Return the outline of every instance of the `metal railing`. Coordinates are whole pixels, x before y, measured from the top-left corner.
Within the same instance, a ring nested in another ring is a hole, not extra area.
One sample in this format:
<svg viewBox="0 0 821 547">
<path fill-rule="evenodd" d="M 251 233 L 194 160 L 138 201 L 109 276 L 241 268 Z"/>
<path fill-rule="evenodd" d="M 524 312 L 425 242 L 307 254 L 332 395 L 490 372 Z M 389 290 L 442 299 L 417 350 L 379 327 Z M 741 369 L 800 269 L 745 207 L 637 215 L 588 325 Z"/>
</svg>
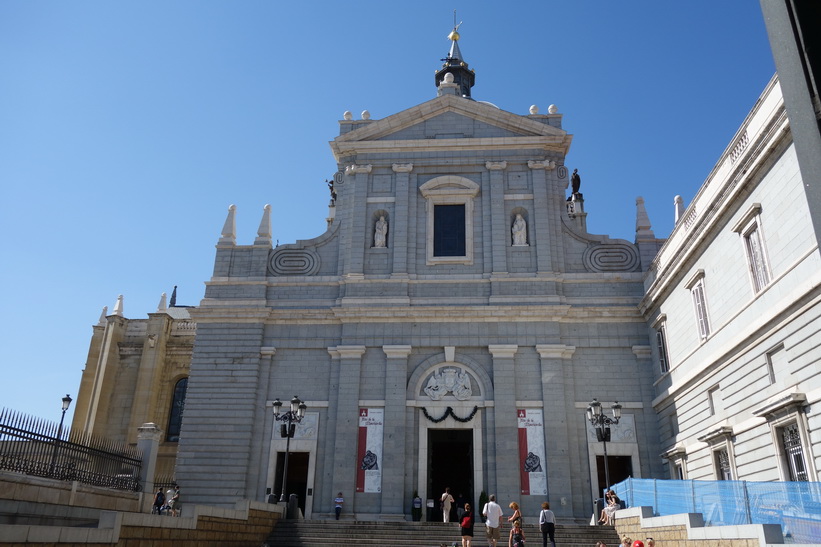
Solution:
<svg viewBox="0 0 821 547">
<path fill-rule="evenodd" d="M 655 515 L 660 516 L 684 513 L 702 513 L 706 526 L 750 524 L 780 524 L 786 543 L 821 543 L 821 482 L 781 482 L 670 480 L 640 479 L 629 478 L 612 488 L 628 507 L 652 507 Z"/>
<path fill-rule="evenodd" d="M 123 490 L 140 491 L 142 487 L 139 479 L 142 460 L 141 452 L 135 447 L 60 428 L 56 423 L 29 416 L 4 408 L 0 413 L 0 469 L 30 475 L 84 483 L 99 486 Z"/>
</svg>

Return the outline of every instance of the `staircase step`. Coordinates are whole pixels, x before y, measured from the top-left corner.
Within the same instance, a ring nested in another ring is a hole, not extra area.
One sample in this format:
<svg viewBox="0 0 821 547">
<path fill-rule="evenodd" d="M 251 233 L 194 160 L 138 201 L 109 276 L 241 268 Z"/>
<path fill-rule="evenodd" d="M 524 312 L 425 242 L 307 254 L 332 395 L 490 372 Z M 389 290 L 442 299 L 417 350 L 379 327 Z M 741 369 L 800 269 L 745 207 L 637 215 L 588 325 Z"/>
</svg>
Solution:
<svg viewBox="0 0 821 547">
<path fill-rule="evenodd" d="M 293 521 L 285 520 L 278 523 L 267 540 L 267 545 L 279 547 L 383 546 L 400 547 L 433 547 L 461 545 L 460 529 L 457 523 L 413 522 L 379 522 L 365 521 L 303 520 Z M 619 539 L 613 526 L 557 525 L 555 536 L 557 545 L 561 547 L 589 546 L 598 541 L 603 541 L 610 545 L 618 545 Z M 529 545 L 538 545 L 541 541 L 541 534 L 536 524 L 523 526 Z M 474 539 L 472 543 L 475 547 L 483 547 L 487 545 L 484 526 L 478 522 L 474 529 Z M 509 526 L 502 526 L 500 546 L 506 545 L 509 532 Z"/>
</svg>

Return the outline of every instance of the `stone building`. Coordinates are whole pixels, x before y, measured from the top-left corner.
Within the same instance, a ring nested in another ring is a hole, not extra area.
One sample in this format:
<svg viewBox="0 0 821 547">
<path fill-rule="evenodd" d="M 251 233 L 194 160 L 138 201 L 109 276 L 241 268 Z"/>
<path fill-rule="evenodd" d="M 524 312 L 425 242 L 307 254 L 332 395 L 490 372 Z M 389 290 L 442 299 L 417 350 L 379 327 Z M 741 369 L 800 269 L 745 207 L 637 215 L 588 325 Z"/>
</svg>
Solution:
<svg viewBox="0 0 821 547">
<path fill-rule="evenodd" d="M 656 397 L 652 404 L 659 416 L 659 428 L 670 478 L 817 481 L 821 470 L 821 419 L 813 407 L 821 398 L 818 349 L 821 332 L 821 261 L 818 238 L 821 233 L 821 195 L 817 184 L 821 175 L 821 103 L 818 91 L 820 56 L 810 45 L 821 10 L 815 3 L 761 2 L 780 77 L 773 78 L 687 209 L 679 209 L 677 226 L 651 266 L 645 281 L 646 295 L 641 306 L 655 335 Z"/>
<path fill-rule="evenodd" d="M 141 423 L 151 421 L 168 430 L 161 448 L 165 473 L 174 465 L 188 502 L 227 505 L 244 498 L 261 500 L 281 493 L 286 444 L 290 442 L 287 491 L 297 493 L 306 517 L 331 516 L 337 491 L 346 496 L 344 517 L 366 519 L 407 518 L 415 492 L 435 506 L 445 487 L 475 503 L 482 491 L 519 502 L 529 515 L 547 498 L 560 519 L 589 519 L 591 502 L 605 486 L 602 445 L 583 415 L 591 399 L 624 406 L 607 448 L 612 483 L 627 477 L 770 480 L 817 480 L 821 469 L 821 423 L 812 409 L 821 396 L 818 366 L 821 206 L 818 183 L 821 166 L 816 62 L 795 30 L 818 20 L 787 2 L 762 2 L 779 70 L 688 207 L 676 203 L 677 225 L 667 242 L 655 238 L 641 198 L 637 199 L 635 240 L 630 242 L 587 233 L 583 192 L 564 161 L 572 140 L 556 107 L 519 115 L 471 98 L 475 75 L 463 58 L 455 30 L 447 59 L 435 77 L 436 97 L 378 121 L 365 112 L 358 121 L 346 112 L 331 146 L 338 168 L 332 184 L 327 230 L 322 236 L 273 247 L 269 206 L 264 208 L 256 240 L 237 243 L 234 206 L 229 211 L 204 299 L 194 308 L 161 307 L 146 320 L 128 320 L 116 309 L 95 328 L 73 425 L 128 441 Z M 277 398 L 287 403 L 296 393 L 308 408 L 291 441 L 282 438 L 272 411 Z"/>
<path fill-rule="evenodd" d="M 157 311 L 144 319 L 127 319 L 123 312 L 123 296 L 119 297 L 111 315 L 105 307 L 98 323 L 94 327 L 88 357 L 82 375 L 71 428 L 118 442 L 137 444 L 137 427 L 149 422 L 157 424 L 163 432 L 158 455 L 156 473 L 159 480 L 173 477 L 192 352 L 197 325 L 191 320 L 188 307 L 176 306 L 176 286 L 169 307 L 166 302 L 166 294 L 162 295 Z"/>
<path fill-rule="evenodd" d="M 586 427 L 584 412 L 591 398 L 623 404 L 625 415 L 609 446 L 614 476 L 652 476 L 661 472 L 657 431 L 652 406 L 652 362 L 645 321 L 637 307 L 643 296 L 642 275 L 660 245 L 645 221 L 636 243 L 587 233 L 582 192 L 567 193 L 571 177 L 564 161 L 572 140 L 555 107 L 519 116 L 470 97 L 475 75 L 463 59 L 455 30 L 449 55 L 435 77 L 435 98 L 380 120 L 346 114 L 331 146 L 339 171 L 334 177 L 328 231 L 319 237 L 272 248 L 269 209 L 265 209 L 256 240 L 247 246 L 236 243 L 233 206 L 218 243 L 214 271 L 200 306 L 189 311 L 197 327 L 176 475 L 191 502 L 229 504 L 240 498 L 264 499 L 270 491 L 278 497 L 286 442 L 273 418 L 272 401 L 297 395 L 307 403 L 307 415 L 290 444 L 288 492 L 298 492 L 308 517 L 333 513 L 332 500 L 340 490 L 346 495 L 345 514 L 367 519 L 409 515 L 414 491 L 425 499 L 438 499 L 446 487 L 476 502 L 482 491 L 520 502 L 530 514 L 548 497 L 561 517 L 589 517 L 591 496 L 601 487 L 596 462 L 602 446 Z"/>
</svg>

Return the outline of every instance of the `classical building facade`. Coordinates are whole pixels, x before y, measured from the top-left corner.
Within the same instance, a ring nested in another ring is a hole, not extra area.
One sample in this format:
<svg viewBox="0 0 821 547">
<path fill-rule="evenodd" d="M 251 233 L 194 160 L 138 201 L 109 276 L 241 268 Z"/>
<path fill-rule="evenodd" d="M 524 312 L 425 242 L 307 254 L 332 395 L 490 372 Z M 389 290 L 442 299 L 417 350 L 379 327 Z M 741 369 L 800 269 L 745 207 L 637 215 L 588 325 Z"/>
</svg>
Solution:
<svg viewBox="0 0 821 547">
<path fill-rule="evenodd" d="M 156 423 L 163 431 L 155 474 L 160 481 L 173 478 L 192 353 L 197 326 L 191 319 L 188 307 L 175 306 L 176 287 L 169 306 L 166 302 L 166 294 L 162 295 L 157 310 L 145 319 L 127 319 L 123 312 L 123 296 L 119 297 L 112 314 L 105 307 L 98 323 L 94 325 L 88 357 L 82 375 L 71 428 L 118 442 L 137 444 L 137 428 L 146 423 Z"/>
<path fill-rule="evenodd" d="M 316 238 L 272 248 L 269 209 L 264 211 L 257 239 L 247 246 L 236 243 L 232 207 L 217 247 L 214 272 L 200 306 L 189 311 L 197 326 L 176 474 L 191 501 L 226 504 L 242 498 L 264 499 L 268 491 L 279 495 L 285 444 L 272 412 L 272 401 L 297 395 L 308 404 L 307 416 L 290 442 L 289 491 L 298 492 L 309 516 L 330 514 L 338 491 L 346 495 L 345 512 L 363 519 L 409 515 L 414 492 L 426 499 L 438 499 L 446 486 L 475 502 L 482 491 L 520 502 L 531 514 L 549 497 L 562 517 L 588 517 L 591 497 L 600 485 L 595 463 L 602 446 L 586 427 L 584 412 L 591 398 L 623 404 L 625 415 L 608 449 L 621 463 L 612 465 L 617 475 L 652 476 L 662 471 L 652 400 L 652 362 L 645 321 L 637 307 L 643 296 L 642 273 L 660 245 L 646 225 L 637 243 L 586 233 L 583 197 L 569 174 L 564 161 L 572 140 L 555 108 L 518 115 L 470 98 L 474 75 L 463 59 L 454 32 L 449 56 L 435 78 L 437 97 L 384 119 L 344 117 L 331 147 L 339 169 L 333 182 L 328 231 Z"/>
<path fill-rule="evenodd" d="M 435 78 L 435 98 L 380 120 L 344 114 L 331 147 L 339 169 L 332 181 L 327 231 L 320 237 L 272 246 L 270 208 L 265 206 L 255 241 L 237 243 L 234 206 L 230 207 L 204 298 L 198 307 L 161 306 L 145 320 L 127 320 L 119 307 L 95 327 L 73 426 L 131 441 L 140 423 L 153 422 L 166 429 L 160 473 L 175 472 L 189 502 L 228 505 L 239 499 L 279 498 L 287 443 L 290 449 L 287 493 L 297 493 L 306 517 L 331 517 L 334 497 L 343 491 L 346 519 L 408 518 L 415 492 L 436 507 L 444 487 L 476 503 L 482 491 L 519 504 L 531 515 L 546 498 L 561 519 L 589 519 L 591 504 L 605 485 L 603 447 L 584 415 L 591 399 L 622 404 L 622 418 L 607 444 L 611 483 L 630 477 L 817 481 L 821 468 L 821 422 L 812 409 L 821 396 L 818 368 L 821 200 L 817 185 L 821 159 L 816 88 L 794 81 L 808 73 L 788 41 L 773 49 L 791 84 L 772 80 L 688 208 L 677 202 L 677 225 L 667 242 L 656 239 L 639 197 L 634 242 L 588 233 L 581 182 L 564 162 L 572 141 L 556 108 L 516 115 L 471 97 L 475 76 L 464 60 L 454 30 L 451 51 Z M 287 442 L 272 412 L 277 398 L 287 403 L 296 394 L 308 405 L 304 419 Z M 788 3 L 764 2 L 770 32 L 794 39 Z"/>
</svg>

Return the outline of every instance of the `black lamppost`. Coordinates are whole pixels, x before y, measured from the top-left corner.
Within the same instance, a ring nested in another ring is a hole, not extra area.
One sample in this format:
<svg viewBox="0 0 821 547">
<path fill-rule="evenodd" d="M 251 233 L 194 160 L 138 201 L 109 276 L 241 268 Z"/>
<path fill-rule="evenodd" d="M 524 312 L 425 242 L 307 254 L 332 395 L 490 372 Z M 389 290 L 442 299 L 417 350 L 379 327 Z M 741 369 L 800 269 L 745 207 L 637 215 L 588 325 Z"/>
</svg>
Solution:
<svg viewBox="0 0 821 547">
<path fill-rule="evenodd" d="M 597 440 L 603 443 L 606 489 L 610 489 L 610 481 L 608 459 L 606 447 L 606 442 L 611 440 L 610 429 L 610 425 L 618 424 L 621 417 L 621 412 L 622 406 L 616 401 L 611 408 L 613 416 L 612 418 L 606 415 L 602 412 L 602 405 L 595 397 L 588 407 L 586 412 L 588 421 L 596 428 L 596 432 Z"/>
<path fill-rule="evenodd" d="M 53 475 L 56 464 L 59 444 L 61 440 L 62 433 L 65 415 L 73 399 L 67 394 L 62 400 L 62 414 L 55 441 L 50 468 L 50 474 Z"/>
<path fill-rule="evenodd" d="M 280 433 L 282 437 L 286 438 L 286 450 L 284 464 L 280 502 L 285 502 L 286 487 L 288 467 L 290 438 L 294 436 L 296 428 L 296 424 L 300 423 L 308 406 L 295 395 L 290 402 L 290 409 L 283 414 L 279 414 L 283 404 L 278 397 L 273 403 L 275 420 L 284 422 L 281 426 Z"/>
</svg>

